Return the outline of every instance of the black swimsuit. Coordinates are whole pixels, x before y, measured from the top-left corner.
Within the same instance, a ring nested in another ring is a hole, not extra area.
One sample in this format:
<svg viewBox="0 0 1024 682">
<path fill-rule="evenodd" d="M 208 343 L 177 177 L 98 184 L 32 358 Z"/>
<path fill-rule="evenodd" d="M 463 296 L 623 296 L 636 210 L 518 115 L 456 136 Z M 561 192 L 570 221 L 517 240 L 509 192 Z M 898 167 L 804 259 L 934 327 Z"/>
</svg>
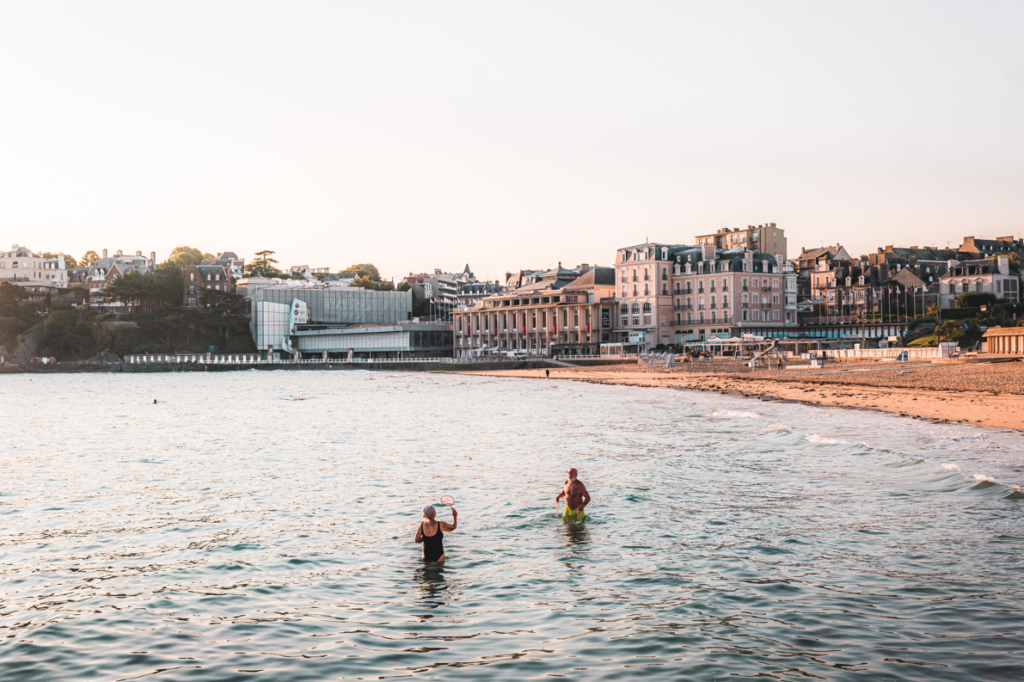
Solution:
<svg viewBox="0 0 1024 682">
<path fill-rule="evenodd" d="M 436 562 L 444 555 L 443 542 L 443 532 L 440 526 L 440 522 L 438 522 L 437 531 L 434 536 L 427 536 L 423 531 L 423 524 L 421 522 L 420 531 L 423 541 L 423 560 L 430 562 Z"/>
</svg>

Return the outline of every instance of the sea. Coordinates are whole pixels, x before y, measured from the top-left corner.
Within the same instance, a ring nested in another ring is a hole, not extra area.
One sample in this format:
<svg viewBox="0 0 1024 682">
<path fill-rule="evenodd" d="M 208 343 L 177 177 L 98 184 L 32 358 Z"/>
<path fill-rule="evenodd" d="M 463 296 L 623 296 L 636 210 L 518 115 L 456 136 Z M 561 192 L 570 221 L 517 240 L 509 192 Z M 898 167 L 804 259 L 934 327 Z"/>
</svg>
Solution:
<svg viewBox="0 0 1024 682">
<path fill-rule="evenodd" d="M 707 392 L 439 373 L 243 371 L 218 373 L 4 375 L 0 380 L 0 675 L 3 681 L 102 680 L 579 680 L 760 678 L 778 680 L 1003 680 L 1024 678 L 1024 440 L 1018 432 L 918 421 L 878 412 L 769 402 Z M 451 520 L 439 497 L 454 496 L 459 527 L 444 536 L 446 565 L 425 565 L 413 539 L 424 504 L 437 504 L 441 520 Z M 574 466 L 593 497 L 582 523 L 564 521 L 554 513 L 567 468 Z"/>
</svg>

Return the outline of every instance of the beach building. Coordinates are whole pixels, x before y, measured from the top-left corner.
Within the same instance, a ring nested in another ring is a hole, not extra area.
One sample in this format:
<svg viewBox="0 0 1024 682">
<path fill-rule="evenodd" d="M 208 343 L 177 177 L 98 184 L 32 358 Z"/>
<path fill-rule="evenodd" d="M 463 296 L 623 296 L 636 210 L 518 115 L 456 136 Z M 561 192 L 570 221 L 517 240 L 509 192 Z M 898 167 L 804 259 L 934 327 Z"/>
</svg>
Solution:
<svg viewBox="0 0 1024 682">
<path fill-rule="evenodd" d="M 25 289 L 31 300 L 41 300 L 49 293 L 56 293 L 57 289 L 68 287 L 68 278 L 64 254 L 48 257 L 32 251 L 26 247 L 14 244 L 10 251 L 0 252 L 0 281 L 6 281 Z"/>
<path fill-rule="evenodd" d="M 183 280 L 182 305 L 186 307 L 196 307 L 200 305 L 203 291 L 208 290 L 226 293 L 230 291 L 231 281 L 229 270 L 222 265 L 200 264 L 192 264 L 182 269 Z"/>
<path fill-rule="evenodd" d="M 939 297 L 942 308 L 954 307 L 958 296 L 966 292 L 991 292 L 998 298 L 1015 302 L 1020 301 L 1020 272 L 1011 265 L 1009 256 L 1004 254 L 978 260 L 950 261 L 946 273 L 940 277 L 940 286 Z"/>
<path fill-rule="evenodd" d="M 745 228 L 722 228 L 715 233 L 695 236 L 697 246 L 712 245 L 720 249 L 727 250 L 739 247 L 755 252 L 778 254 L 782 254 L 782 260 L 787 259 L 787 241 L 783 229 L 777 227 L 774 222 L 756 226 L 750 225 Z"/>
<path fill-rule="evenodd" d="M 1003 328 L 999 327 L 989 328 L 983 335 L 983 340 L 985 344 L 985 352 L 989 354 L 1006 355 L 1024 355 L 1024 326 Z"/>
<path fill-rule="evenodd" d="M 612 316 L 614 305 L 615 269 L 608 267 L 592 267 L 586 264 L 574 269 L 563 268 L 560 263 L 557 267 L 538 276 L 532 282 L 457 308 L 454 312 L 455 353 L 457 357 L 475 357 L 495 353 L 514 351 L 532 355 L 600 355 L 600 343 L 611 340 Z"/>
<path fill-rule="evenodd" d="M 415 323 L 411 321 L 412 292 L 376 291 L 351 286 L 303 285 L 286 284 L 278 286 L 259 286 L 251 292 L 251 331 L 258 350 L 266 357 L 361 359 L 396 359 L 430 357 L 450 357 L 452 353 L 451 323 Z"/>
</svg>

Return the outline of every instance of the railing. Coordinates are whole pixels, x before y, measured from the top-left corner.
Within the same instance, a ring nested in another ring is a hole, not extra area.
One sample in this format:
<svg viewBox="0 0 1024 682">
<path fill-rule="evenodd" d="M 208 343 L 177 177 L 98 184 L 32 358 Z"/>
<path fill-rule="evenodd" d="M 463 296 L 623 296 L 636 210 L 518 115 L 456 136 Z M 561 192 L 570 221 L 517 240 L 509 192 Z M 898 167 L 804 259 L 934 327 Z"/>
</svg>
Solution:
<svg viewBox="0 0 1024 682">
<path fill-rule="evenodd" d="M 742 304 L 742 308 L 745 309 L 746 309 L 750 306 L 749 305 L 747 302 L 743 302 Z"/>
</svg>

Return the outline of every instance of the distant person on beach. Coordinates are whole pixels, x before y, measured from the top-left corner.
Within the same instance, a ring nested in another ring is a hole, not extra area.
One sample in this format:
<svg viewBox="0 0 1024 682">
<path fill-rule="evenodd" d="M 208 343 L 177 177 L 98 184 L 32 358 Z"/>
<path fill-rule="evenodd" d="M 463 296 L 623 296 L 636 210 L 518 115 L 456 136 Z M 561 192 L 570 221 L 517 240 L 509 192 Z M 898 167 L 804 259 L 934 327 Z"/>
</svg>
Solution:
<svg viewBox="0 0 1024 682">
<path fill-rule="evenodd" d="M 443 564 L 445 560 L 445 554 L 443 546 L 443 539 L 444 531 L 452 532 L 456 530 L 457 524 L 457 511 L 452 507 L 452 515 L 453 519 L 451 524 L 436 520 L 436 509 L 431 505 L 425 505 L 422 510 L 423 520 L 419 526 L 413 540 L 418 544 L 423 544 L 422 555 L 424 561 Z"/>
<path fill-rule="evenodd" d="M 568 477 L 564 483 L 563 490 L 556 498 L 556 514 L 562 498 L 565 498 L 566 504 L 562 517 L 571 520 L 583 520 L 585 517 L 584 508 L 592 500 L 586 487 L 577 477 L 579 472 L 574 468 L 569 468 Z"/>
<path fill-rule="evenodd" d="M 546 368 L 545 373 L 546 379 L 549 379 L 550 377 L 550 370 Z"/>
</svg>

